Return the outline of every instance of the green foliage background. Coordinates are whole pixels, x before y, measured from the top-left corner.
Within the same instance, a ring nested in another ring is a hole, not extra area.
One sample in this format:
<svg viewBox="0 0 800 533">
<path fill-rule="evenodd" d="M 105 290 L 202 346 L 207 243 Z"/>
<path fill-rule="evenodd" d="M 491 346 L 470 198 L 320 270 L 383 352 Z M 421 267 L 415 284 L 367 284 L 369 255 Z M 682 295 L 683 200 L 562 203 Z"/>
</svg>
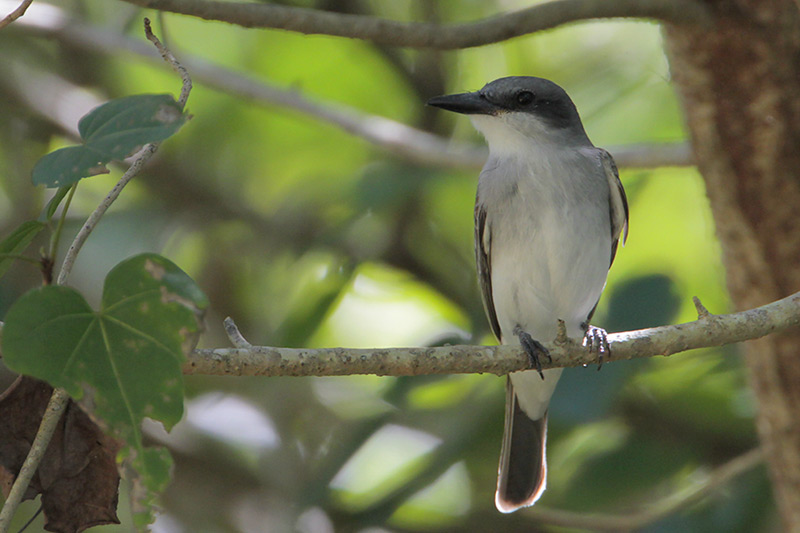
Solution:
<svg viewBox="0 0 800 533">
<path fill-rule="evenodd" d="M 478 171 L 426 167 L 404 161 L 313 117 L 233 97 L 196 82 L 187 107 L 194 117 L 121 196 L 80 254 L 71 282 L 97 307 L 106 273 L 120 260 L 142 251 L 163 253 L 194 278 L 210 298 L 211 307 L 201 347 L 226 346 L 221 319 L 232 315 L 250 342 L 269 345 L 362 347 L 492 342 L 480 303 L 472 258 L 472 206 Z M 503 379 L 471 375 L 433 378 L 188 378 L 187 416 L 169 435 L 154 425 L 145 427 L 148 438 L 169 447 L 177 465 L 156 531 L 367 531 L 498 531 L 565 530 L 538 524 L 521 512 L 507 517 L 494 510 L 493 496 L 503 414 Z M 596 146 L 680 141 L 686 138 L 657 25 L 644 22 L 598 22 L 569 26 L 502 44 L 455 52 L 409 51 L 342 39 L 252 30 L 171 15 L 158 16 L 119 2 L 90 0 L 50 5 L 38 1 L 22 22 L 49 6 L 115 38 L 142 39 L 141 20 L 146 13 L 178 57 L 193 55 L 333 105 L 345 105 L 464 141 L 482 142 L 466 120 L 423 106 L 434 95 L 475 89 L 504 75 L 536 75 L 556 80 L 573 97 Z M 756 445 L 752 400 L 734 347 L 606 366 L 566 371 L 551 406 L 548 489 L 538 506 L 573 510 L 625 514 L 699 482 L 705 472 Z M 180 82 L 172 72 L 130 53 L 85 50 L 17 23 L 0 33 L 0 234 L 6 235 L 24 220 L 36 217 L 51 193 L 30 185 L 34 162 L 48 151 L 77 142 L 70 130 L 94 102 L 137 93 L 177 93 Z M 700 176 L 691 167 L 621 171 L 631 210 L 629 243 L 619 252 L 594 322 L 612 332 L 694 319 L 691 295 L 698 295 L 713 313 L 728 310 L 720 254 Z M 761 531 L 775 521 L 766 473 L 759 468 L 692 508 L 652 525 L 647 531 Z M 370 13 L 401 20 L 469 20 L 521 6 L 519 2 L 331 1 L 297 3 L 327 9 Z M 113 165 L 111 174 L 82 182 L 73 203 L 68 238 L 120 176 L 123 167 Z M 17 262 L 0 281 L 0 318 L 22 293 L 41 282 L 35 268 Z M 33 514 L 34 503 L 18 514 Z"/>
</svg>

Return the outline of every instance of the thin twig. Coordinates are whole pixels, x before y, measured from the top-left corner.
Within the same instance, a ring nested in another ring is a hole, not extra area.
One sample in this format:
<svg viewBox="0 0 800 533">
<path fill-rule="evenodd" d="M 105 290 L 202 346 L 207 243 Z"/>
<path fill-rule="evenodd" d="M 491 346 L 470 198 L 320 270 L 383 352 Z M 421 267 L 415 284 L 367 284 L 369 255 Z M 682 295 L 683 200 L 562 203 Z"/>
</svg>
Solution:
<svg viewBox="0 0 800 533">
<path fill-rule="evenodd" d="M 309 34 L 322 34 L 367 40 L 378 44 L 417 48 L 458 49 L 485 45 L 579 21 L 604 18 L 642 18 L 682 24 L 710 25 L 712 21 L 709 11 L 701 2 L 689 0 L 558 0 L 468 23 L 442 25 L 430 23 L 401 22 L 363 15 L 343 14 L 304 8 L 262 3 L 225 2 L 205 0 L 125 0 L 130 3 L 149 8 L 227 22 L 250 28 L 274 28 Z"/>
<path fill-rule="evenodd" d="M 619 168 L 646 168 L 669 167 L 680 167 L 694 165 L 690 144 L 686 142 L 663 142 L 665 143 L 645 144 L 644 143 L 612 146 L 606 148 L 612 155 Z"/>
<path fill-rule="evenodd" d="M 152 42 L 156 47 L 164 61 L 168 63 L 181 78 L 182 82 L 182 87 L 178 103 L 183 110 L 188 100 L 189 94 L 192 88 L 192 82 L 188 72 L 175 57 L 169 49 L 164 46 L 158 38 L 152 31 L 150 20 L 144 17 L 144 25 L 146 38 Z"/>
<path fill-rule="evenodd" d="M 693 296 L 693 302 L 697 311 L 698 319 L 708 318 L 711 314 L 706 307 L 705 307 L 697 296 Z"/>
<path fill-rule="evenodd" d="M 350 375 L 354 374 L 399 375 L 447 374 L 458 373 L 493 373 L 499 375 L 529 369 L 529 358 L 518 345 L 490 346 L 452 345 L 454 346 L 371 349 L 332 348 L 303 349 L 256 346 L 245 348 L 202 349 L 193 351 L 184 367 L 184 373 L 212 375 L 311 376 Z M 800 291 L 790 296 L 755 309 L 727 315 L 711 315 L 697 321 L 608 335 L 610 350 L 606 360 L 610 362 L 659 355 L 668 355 L 692 349 L 724 345 L 759 338 L 800 324 Z M 541 341 L 550 352 L 553 360 L 541 361 L 542 368 L 574 367 L 596 363 L 596 356 L 588 352 L 578 341 L 571 339 L 565 343 Z"/>
<path fill-rule="evenodd" d="M 231 317 L 226 317 L 224 320 L 224 328 L 227 336 L 234 347 L 247 349 L 252 348 L 253 345 L 245 339 Z"/>
<path fill-rule="evenodd" d="M 44 505 L 40 504 L 38 509 L 18 531 L 17 533 L 24 533 L 24 532 L 36 519 L 43 511 L 43 506 Z"/>
<path fill-rule="evenodd" d="M 24 15 L 29 6 L 31 5 L 33 0 L 23 0 L 19 6 L 9 14 L 0 21 L 0 29 L 2 29 L 10 24 Z"/>
<path fill-rule="evenodd" d="M 593 513 L 579 513 L 545 508 L 538 506 L 526 512 L 536 519 L 544 523 L 570 528 L 585 529 L 596 531 L 626 532 L 639 530 L 697 502 L 714 493 L 737 477 L 754 468 L 763 462 L 763 453 L 759 447 L 741 455 L 718 467 L 706 475 L 704 481 L 694 482 L 684 490 L 680 490 L 661 500 L 650 503 L 646 508 L 638 512 L 622 515 L 612 515 Z"/>
<path fill-rule="evenodd" d="M 65 257 L 56 284 L 63 284 L 71 271 L 78 253 L 87 239 L 109 207 L 118 197 L 122 190 L 158 150 L 160 143 L 149 143 L 140 151 L 135 160 L 102 202 L 89 217 L 76 236 Z M 178 104 L 183 108 L 191 90 L 192 84 L 187 72 L 177 61 L 173 55 L 169 53 L 152 33 L 148 19 L 145 19 L 145 31 L 148 39 L 155 43 L 165 60 L 182 76 L 182 88 Z"/>
<path fill-rule="evenodd" d="M 147 145 L 137 154 L 136 159 L 96 209 L 92 212 L 75 237 L 64 258 L 56 283 L 58 285 L 63 285 L 71 272 L 78 253 L 107 210 L 118 197 L 122 190 L 141 169 L 144 165 L 157 151 L 159 143 L 152 143 Z"/>
<path fill-rule="evenodd" d="M 48 253 L 48 257 L 51 261 L 55 261 L 55 257 L 57 252 L 63 228 L 67 214 L 79 182 L 76 182 L 71 186 L 68 194 L 65 200 L 61 215 L 58 220 L 56 228 L 50 240 L 50 245 Z"/>
<path fill-rule="evenodd" d="M 62 413 L 70 398 L 65 389 L 57 388 L 53 393 L 29 453 L 13 485 L 0 514 L 0 533 L 7 533 L 12 518 L 45 453 Z M 119 195 L 124 187 L 141 169 L 157 150 L 160 143 L 152 143 L 147 145 L 140 151 L 135 160 L 119 181 L 85 222 L 73 241 L 64 259 L 56 284 L 62 285 L 67 281 L 79 251 L 106 211 Z M 185 105 L 191 86 L 191 81 L 184 70 L 182 74 L 181 107 Z M 179 64 L 172 55 L 167 52 L 163 57 L 178 71 Z M 156 41 L 147 23 L 146 33 Z M 158 43 L 159 51 L 164 48 Z"/>
</svg>

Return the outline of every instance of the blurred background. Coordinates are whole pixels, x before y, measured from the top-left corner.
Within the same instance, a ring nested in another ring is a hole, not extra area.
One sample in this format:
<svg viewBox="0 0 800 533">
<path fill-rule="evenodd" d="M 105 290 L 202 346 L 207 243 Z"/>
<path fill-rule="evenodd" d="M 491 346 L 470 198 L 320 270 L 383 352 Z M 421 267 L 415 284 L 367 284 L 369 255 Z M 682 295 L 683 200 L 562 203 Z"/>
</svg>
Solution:
<svg viewBox="0 0 800 533">
<path fill-rule="evenodd" d="M 472 211 L 481 152 L 465 151 L 463 157 L 432 157 L 439 145 L 423 136 L 422 151 L 396 149 L 417 136 L 378 116 L 453 140 L 453 152 L 483 143 L 466 118 L 423 106 L 430 96 L 475 89 L 505 75 L 535 75 L 555 80 L 573 97 L 593 144 L 609 148 L 687 141 L 657 24 L 611 21 L 577 24 L 482 48 L 448 52 L 396 49 L 352 40 L 256 30 L 144 10 L 117 1 L 67 0 L 50 4 L 38 0 L 24 17 L 0 33 L 0 236 L 37 215 L 53 192 L 31 186 L 30 171 L 39 156 L 76 141 L 78 118 L 107 99 L 139 93 L 179 93 L 180 82 L 143 38 L 142 17 L 153 18 L 155 31 L 189 69 L 196 83 L 187 107 L 194 117 L 121 195 L 80 254 L 70 282 L 96 304 L 105 274 L 120 260 L 145 250 L 163 253 L 191 275 L 212 300 L 202 347 L 228 346 L 220 323 L 231 315 L 251 343 L 295 347 L 382 347 L 494 342 L 484 315 L 474 273 Z M 756 446 L 752 400 L 736 347 L 604 365 L 565 371 L 550 408 L 548 490 L 532 510 L 501 516 L 493 502 L 504 409 L 504 379 L 496 376 L 283 378 L 221 378 L 187 376 L 186 418 L 169 435 L 153 423 L 146 428 L 152 442 L 169 447 L 176 469 L 154 532 L 505 531 L 575 531 L 581 528 L 549 524 L 548 509 L 625 516 L 649 509 L 706 483 L 712 470 Z M 618 254 L 593 323 L 616 332 L 695 319 L 694 294 L 715 314 L 729 309 L 719 251 L 701 179 L 692 166 L 620 168 L 630 207 L 630 236 Z M 758 466 L 701 500 L 647 525 L 643 531 L 764 531 L 777 527 L 765 469 Z M 300 0 L 281 3 L 406 20 L 465 21 L 527 6 L 530 2 Z M 65 244 L 120 176 L 125 165 L 116 165 L 110 174 L 83 181 L 73 202 Z M 42 282 L 36 268 L 18 261 L 0 282 L 0 319 L 18 296 Z M 122 524 L 97 531 L 130 531 L 124 484 L 120 512 Z M 39 506 L 28 501 L 16 516 L 20 526 Z M 2 0 L 0 14 L 8 13 L 19 3 Z M 32 256 L 46 241 L 44 236 L 29 249 Z"/>
</svg>

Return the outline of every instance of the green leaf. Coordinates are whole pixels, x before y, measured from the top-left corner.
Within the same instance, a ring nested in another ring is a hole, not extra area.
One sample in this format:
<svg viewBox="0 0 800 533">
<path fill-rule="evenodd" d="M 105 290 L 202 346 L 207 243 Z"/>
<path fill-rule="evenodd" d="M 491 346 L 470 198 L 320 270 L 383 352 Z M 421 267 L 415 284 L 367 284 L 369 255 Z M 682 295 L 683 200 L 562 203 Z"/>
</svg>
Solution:
<svg viewBox="0 0 800 533">
<path fill-rule="evenodd" d="M 183 407 L 183 383 L 181 366 L 187 352 L 194 348 L 201 329 L 202 316 L 208 304 L 207 298 L 188 275 L 167 259 L 155 254 L 143 254 L 119 263 L 106 277 L 100 311 L 94 311 L 80 293 L 69 287 L 47 286 L 32 290 L 21 297 L 8 311 L 2 337 L 4 361 L 12 370 L 46 380 L 53 386 L 65 388 L 76 400 L 87 394 L 93 401 L 96 414 L 129 445 L 120 454 L 136 472 L 131 475 L 135 522 L 144 526 L 152 520 L 152 499 L 168 484 L 172 460 L 164 448 L 144 448 L 139 427 L 144 417 L 160 420 L 169 429 L 181 418 Z"/>
<path fill-rule="evenodd" d="M 14 257 L 4 257 L 5 254 L 14 255 L 19 255 L 24 251 L 36 236 L 46 225 L 39 221 L 26 221 L 15 230 L 0 243 L 0 277 L 2 277 L 14 261 Z"/>
<path fill-rule="evenodd" d="M 87 145 L 100 152 L 106 154 L 112 159 L 120 159 L 128 156 L 147 143 L 161 141 L 173 135 L 186 121 L 188 117 L 170 94 L 143 94 L 124 97 L 110 101 L 96 108 L 79 121 L 79 133 Z"/>
<path fill-rule="evenodd" d="M 200 330 L 200 316 L 209 302 L 189 277 L 167 259 L 154 254 L 143 254 L 120 263 L 107 275 L 100 311 L 94 312 L 76 290 L 66 287 L 48 286 L 32 290 L 19 299 L 7 313 L 3 337 L 4 362 L 13 370 L 42 379 L 57 387 L 63 387 L 76 399 L 88 391 L 93 395 L 97 414 L 114 428 L 137 426 L 145 416 L 161 421 L 169 428 L 180 419 L 182 413 L 183 383 L 181 369 L 185 350 L 192 349 Z"/>
<path fill-rule="evenodd" d="M 151 447 L 138 450 L 136 456 L 132 458 L 131 465 L 135 473 L 129 476 L 130 480 L 131 502 L 131 510 L 136 528 L 142 531 L 147 531 L 146 526 L 154 521 L 155 496 L 163 492 L 167 487 L 171 479 L 172 459 L 168 451 L 161 447 Z"/>
<path fill-rule="evenodd" d="M 71 146 L 54 151 L 45 155 L 35 164 L 32 175 L 33 185 L 44 185 L 48 187 L 68 187 L 82 178 L 102 174 L 109 172 L 105 165 L 111 159 L 87 146 Z"/>
<path fill-rule="evenodd" d="M 71 187 L 69 186 L 61 186 L 56 192 L 47 205 L 44 211 L 40 215 L 38 220 L 42 222 L 50 221 L 54 215 L 59 205 L 67 195 Z"/>
<path fill-rule="evenodd" d="M 105 165 L 113 160 L 123 159 L 149 143 L 161 141 L 175 134 L 189 117 L 169 94 L 144 94 L 130 96 L 110 101 L 94 109 L 80 120 L 78 129 L 85 144 L 60 149 L 41 158 L 34 167 L 32 180 L 35 185 L 43 184 L 48 187 L 61 187 L 70 185 L 86 177 L 108 172 Z"/>
</svg>

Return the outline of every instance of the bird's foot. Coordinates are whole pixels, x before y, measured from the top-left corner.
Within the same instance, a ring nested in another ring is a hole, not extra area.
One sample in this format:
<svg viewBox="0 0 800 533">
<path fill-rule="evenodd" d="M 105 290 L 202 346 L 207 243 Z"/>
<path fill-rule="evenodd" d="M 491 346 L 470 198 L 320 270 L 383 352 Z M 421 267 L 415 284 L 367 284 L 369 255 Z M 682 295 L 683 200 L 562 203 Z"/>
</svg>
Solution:
<svg viewBox="0 0 800 533">
<path fill-rule="evenodd" d="M 531 369 L 536 369 L 543 380 L 544 378 L 541 365 L 541 357 L 546 357 L 548 361 L 552 361 L 549 351 L 539 342 L 531 337 L 531 335 L 524 331 L 520 326 L 515 326 L 513 333 L 519 337 L 522 346 L 528 356 Z"/>
<path fill-rule="evenodd" d="M 611 352 L 608 340 L 608 335 L 606 330 L 586 324 L 582 324 L 586 332 L 584 336 L 583 345 L 588 348 L 589 352 L 596 355 L 598 364 L 598 372 L 602 366 L 605 357 L 610 358 Z"/>
</svg>

